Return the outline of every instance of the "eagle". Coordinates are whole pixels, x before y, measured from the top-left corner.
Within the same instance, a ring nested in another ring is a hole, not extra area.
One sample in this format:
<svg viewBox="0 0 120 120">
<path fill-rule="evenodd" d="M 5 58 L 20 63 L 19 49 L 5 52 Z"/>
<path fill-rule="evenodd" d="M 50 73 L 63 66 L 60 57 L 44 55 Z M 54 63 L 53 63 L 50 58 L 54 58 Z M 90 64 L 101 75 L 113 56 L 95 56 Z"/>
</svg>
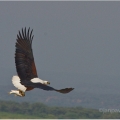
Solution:
<svg viewBox="0 0 120 120">
<path fill-rule="evenodd" d="M 30 30 L 30 26 L 27 31 L 26 28 L 25 26 L 25 28 L 18 32 L 15 47 L 15 63 L 17 74 L 18 75 L 13 76 L 12 79 L 12 84 L 19 90 L 12 90 L 8 93 L 11 94 L 15 94 L 17 96 L 23 97 L 25 96 L 25 92 L 28 91 L 35 89 L 33 88 L 38 88 L 49 91 L 55 91 L 61 93 L 68 93 L 74 89 L 75 88 L 68 88 L 60 89 L 56 89 L 50 86 L 49 87 L 50 83 L 51 82 L 38 78 L 38 76 L 35 63 L 34 60 L 33 52 L 32 47 L 32 43 L 34 35 L 33 34 L 33 30 L 34 29 Z"/>
</svg>

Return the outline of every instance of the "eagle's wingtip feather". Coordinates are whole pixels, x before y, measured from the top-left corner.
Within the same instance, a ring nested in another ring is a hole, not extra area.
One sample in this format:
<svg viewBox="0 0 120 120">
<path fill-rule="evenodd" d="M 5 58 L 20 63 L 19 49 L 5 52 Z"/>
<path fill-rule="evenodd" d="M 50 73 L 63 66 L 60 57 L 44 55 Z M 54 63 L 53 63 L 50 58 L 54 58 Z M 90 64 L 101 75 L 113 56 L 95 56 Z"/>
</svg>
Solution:
<svg viewBox="0 0 120 120">
<path fill-rule="evenodd" d="M 56 91 L 64 94 L 67 93 L 71 92 L 74 88 L 64 88 L 66 89 L 54 90 Z"/>
</svg>

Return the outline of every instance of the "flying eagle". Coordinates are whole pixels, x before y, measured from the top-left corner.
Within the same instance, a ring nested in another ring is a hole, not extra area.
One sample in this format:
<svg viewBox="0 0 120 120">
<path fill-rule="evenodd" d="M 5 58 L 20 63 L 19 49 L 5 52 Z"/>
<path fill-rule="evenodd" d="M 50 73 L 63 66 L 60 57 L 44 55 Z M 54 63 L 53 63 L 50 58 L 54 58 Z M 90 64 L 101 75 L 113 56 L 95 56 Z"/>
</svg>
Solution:
<svg viewBox="0 0 120 120">
<path fill-rule="evenodd" d="M 18 75 L 14 76 L 13 75 L 12 81 L 13 85 L 19 90 L 12 90 L 8 93 L 13 94 L 14 94 L 18 96 L 24 97 L 25 96 L 25 92 L 28 91 L 35 89 L 33 88 L 38 88 L 49 91 L 54 91 L 62 93 L 68 93 L 74 89 L 75 88 L 67 88 L 61 89 L 59 90 L 49 86 L 50 82 L 43 80 L 39 78 L 38 77 L 36 68 L 35 64 L 34 59 L 32 48 L 32 42 L 34 35 L 32 35 L 33 29 L 32 30 L 28 29 L 28 31 L 26 31 L 26 27 L 24 30 L 23 27 L 21 33 L 20 30 L 18 36 L 17 34 L 16 46 L 15 44 L 16 49 L 15 54 L 15 60 L 16 70 Z"/>
</svg>

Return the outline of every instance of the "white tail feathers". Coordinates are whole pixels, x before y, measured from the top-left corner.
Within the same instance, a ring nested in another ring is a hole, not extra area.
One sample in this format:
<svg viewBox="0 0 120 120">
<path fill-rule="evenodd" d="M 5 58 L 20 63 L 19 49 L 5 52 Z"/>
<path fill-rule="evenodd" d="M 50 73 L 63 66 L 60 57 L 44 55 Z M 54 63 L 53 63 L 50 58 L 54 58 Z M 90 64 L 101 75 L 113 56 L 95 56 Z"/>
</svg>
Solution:
<svg viewBox="0 0 120 120">
<path fill-rule="evenodd" d="M 15 87 L 24 92 L 26 91 L 26 87 L 20 83 L 20 78 L 17 76 L 13 76 L 12 78 L 12 82 Z"/>
</svg>

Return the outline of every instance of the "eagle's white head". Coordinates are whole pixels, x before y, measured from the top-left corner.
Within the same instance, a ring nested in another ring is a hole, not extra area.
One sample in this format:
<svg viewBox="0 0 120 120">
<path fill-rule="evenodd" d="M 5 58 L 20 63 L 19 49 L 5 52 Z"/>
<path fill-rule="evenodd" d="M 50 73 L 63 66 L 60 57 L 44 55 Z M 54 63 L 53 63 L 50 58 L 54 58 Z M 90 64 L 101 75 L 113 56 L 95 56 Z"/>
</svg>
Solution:
<svg viewBox="0 0 120 120">
<path fill-rule="evenodd" d="M 30 80 L 32 81 L 30 82 L 37 83 L 41 83 L 45 85 L 51 84 L 50 83 L 50 82 L 43 80 L 39 78 L 34 78 Z"/>
</svg>

